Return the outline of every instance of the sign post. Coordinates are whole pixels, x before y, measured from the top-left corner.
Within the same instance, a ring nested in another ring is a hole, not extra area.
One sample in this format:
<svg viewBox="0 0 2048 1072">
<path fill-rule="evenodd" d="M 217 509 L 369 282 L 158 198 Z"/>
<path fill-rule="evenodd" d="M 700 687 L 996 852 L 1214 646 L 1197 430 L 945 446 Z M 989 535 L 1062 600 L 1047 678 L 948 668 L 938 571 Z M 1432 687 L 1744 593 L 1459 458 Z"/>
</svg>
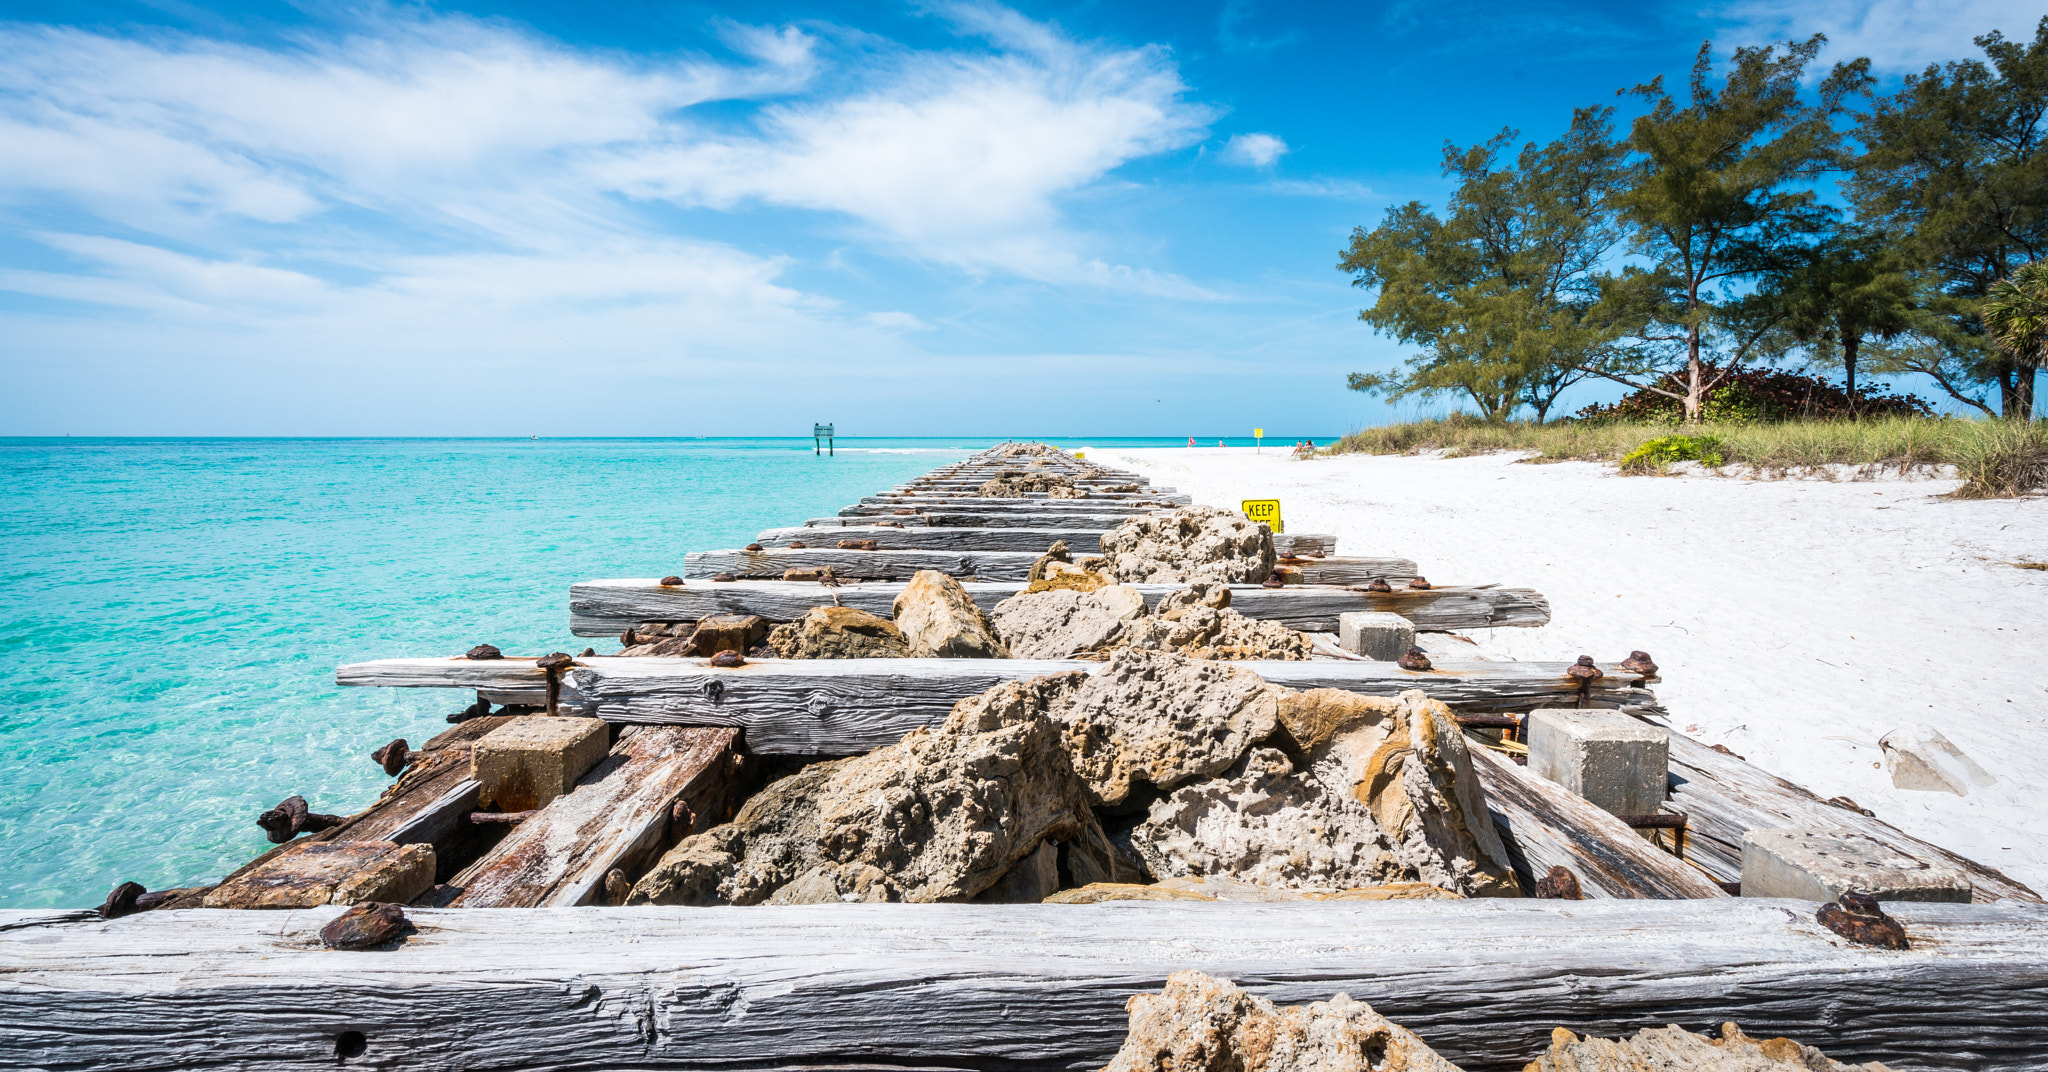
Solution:
<svg viewBox="0 0 2048 1072">
<path fill-rule="evenodd" d="M 1268 500 L 1241 500 L 1241 510 L 1249 520 L 1266 525 L 1272 534 L 1280 534 L 1283 530 L 1280 499 Z"/>
<path fill-rule="evenodd" d="M 1254 428 L 1255 446 L 1255 453 L 1262 452 L 1262 448 L 1263 428 Z"/>
</svg>

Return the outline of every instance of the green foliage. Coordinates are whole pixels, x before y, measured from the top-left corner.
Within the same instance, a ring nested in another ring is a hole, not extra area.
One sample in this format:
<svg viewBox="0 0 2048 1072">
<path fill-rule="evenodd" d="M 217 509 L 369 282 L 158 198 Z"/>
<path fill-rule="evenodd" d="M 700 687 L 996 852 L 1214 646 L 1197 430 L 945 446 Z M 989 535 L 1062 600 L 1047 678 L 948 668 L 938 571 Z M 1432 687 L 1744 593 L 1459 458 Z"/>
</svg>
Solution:
<svg viewBox="0 0 2048 1072">
<path fill-rule="evenodd" d="M 2007 421 L 1983 422 L 1994 426 L 1986 435 L 1975 437 L 1956 451 L 1953 461 L 1964 483 L 1953 493 L 1957 498 L 2005 498 L 2021 496 L 2048 486 L 2048 431 L 2036 424 Z"/>
<path fill-rule="evenodd" d="M 2031 45 L 1994 32 L 1975 39 L 1986 58 L 1930 66 L 1921 74 L 1907 77 L 1897 93 L 1876 100 L 1855 133 L 1865 147 L 1845 188 L 1861 217 L 1900 235 L 1904 252 L 1939 278 L 1939 299 L 1928 306 L 1946 324 L 1917 332 L 1911 344 L 1886 357 L 1889 368 L 1928 373 L 1958 401 L 1990 411 L 1978 388 L 1995 391 L 2002 414 L 2023 419 L 2032 414 L 2038 361 L 1986 344 L 1979 310 L 1996 282 L 2012 276 L 2021 265 L 2048 258 L 2048 46 L 2048 18 L 2041 19 Z"/>
<path fill-rule="evenodd" d="M 1724 370 L 1705 365 L 1704 371 L 1713 383 L 1703 394 L 1699 420 L 1715 424 L 1847 418 L 1857 416 L 1931 417 L 1931 406 L 1915 395 L 1864 392 L 1852 399 L 1844 388 L 1817 377 L 1773 369 Z M 1592 423 L 1612 422 L 1677 424 L 1684 419 L 1683 405 L 1669 394 L 1643 389 L 1610 404 L 1589 406 L 1576 413 L 1572 419 Z"/>
<path fill-rule="evenodd" d="M 1712 468 L 1719 468 L 1725 463 L 1722 440 L 1716 437 L 1703 435 L 1668 435 L 1649 440 L 1619 459 L 1619 467 L 1625 471 L 1661 470 L 1675 462 L 1695 461 Z"/>
<path fill-rule="evenodd" d="M 1813 364 L 1843 368 L 1846 393 L 1854 400 L 1859 357 L 1866 338 L 1889 341 L 1912 329 L 1920 316 L 1919 286 L 1890 236 L 1867 228 L 1849 227 L 1822 239 L 1772 282 L 1767 299 L 1784 313 L 1787 333 L 1811 347 Z"/>
</svg>

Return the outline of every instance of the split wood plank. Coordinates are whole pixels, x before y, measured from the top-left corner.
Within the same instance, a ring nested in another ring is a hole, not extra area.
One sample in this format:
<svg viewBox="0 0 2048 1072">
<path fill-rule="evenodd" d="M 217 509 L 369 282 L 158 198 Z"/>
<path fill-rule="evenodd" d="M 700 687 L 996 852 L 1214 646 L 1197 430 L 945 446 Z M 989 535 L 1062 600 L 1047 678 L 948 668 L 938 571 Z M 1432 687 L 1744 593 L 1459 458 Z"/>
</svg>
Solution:
<svg viewBox="0 0 2048 1072">
<path fill-rule="evenodd" d="M 571 792 L 557 797 L 521 823 L 481 858 L 450 881 L 462 890 L 451 905 L 460 908 L 569 907 L 603 903 L 605 876 L 616 867 L 634 881 L 685 831 L 670 831 L 672 804 L 683 799 L 694 816 L 722 818 L 733 779 L 735 729 L 647 726 L 627 728 L 604 761 L 585 774 Z"/>
<path fill-rule="evenodd" d="M 841 531 L 822 535 L 812 526 L 777 527 L 762 531 L 754 541 L 771 548 L 786 547 L 792 542 L 828 546 L 840 539 L 876 539 L 881 550 L 908 549 L 1045 552 L 1055 540 L 1067 542 L 1073 555 L 1099 554 L 1103 531 L 1060 527 L 1034 528 L 968 528 L 927 526 L 919 517 L 917 525 L 881 526 L 873 521 L 901 519 L 845 518 Z M 1288 533 L 1273 536 L 1276 554 L 1284 558 L 1307 554 L 1321 556 L 1335 554 L 1338 539 L 1332 534 Z"/>
<path fill-rule="evenodd" d="M 461 818 L 474 809 L 479 787 L 469 779 L 471 747 L 475 740 L 510 720 L 502 715 L 470 719 L 447 729 L 416 750 L 414 760 L 374 803 L 337 826 L 267 849 L 219 881 L 223 883 L 248 874 L 300 841 L 392 841 L 402 844 L 432 844 L 438 861 L 457 859 L 478 834 Z M 208 887 L 196 889 L 158 908 L 197 908 Z M 316 812 L 326 803 L 315 799 L 309 803 Z M 452 866 L 436 877 L 453 873 Z M 256 827 L 251 821 L 252 841 Z"/>
<path fill-rule="evenodd" d="M 1509 850 L 1516 875 L 1526 892 L 1556 864 L 1573 871 L 1586 898 L 1701 899 L 1728 896 L 1711 878 L 1645 839 L 1610 813 L 1513 763 L 1508 757 L 1476 743 L 1471 746 L 1474 770 L 1481 782 L 1495 824 Z"/>
<path fill-rule="evenodd" d="M 1898 903 L 1888 907 L 1914 943 L 1901 953 L 1850 945 L 1819 926 L 1808 902 L 1731 898 L 1677 902 L 1644 900 L 1013 905 L 816 905 L 793 907 L 407 911 L 420 932 L 396 949 L 347 953 L 322 949 L 317 930 L 342 910 L 151 912 L 105 922 L 86 913 L 0 912 L 0 1027 L 10 1065 L 50 1068 L 122 1068 L 142 1072 L 237 1067 L 332 1070 L 342 1034 L 364 1047 L 353 1064 L 418 1071 L 726 1068 L 1055 1070 L 1102 1067 L 1125 1040 L 1125 1000 L 1184 968 L 1210 972 L 1284 1005 L 1348 994 L 1417 1034 L 1444 1057 L 1472 1071 L 1519 1068 L 1544 1050 L 1555 1025 L 1609 1038 L 1675 1022 L 1698 1029 L 1733 1020 L 1754 1037 L 1790 1036 L 1844 1062 L 1882 1061 L 1896 1068 L 1970 1068 L 1979 1072 L 2038 1072 L 2048 1027 L 2048 907 Z"/>
<path fill-rule="evenodd" d="M 1687 813 L 1689 821 L 1684 844 L 1686 858 L 1721 881 L 1740 881 L 1742 838 L 1747 830 L 1787 827 L 1809 828 L 1863 834 L 1911 858 L 1955 868 L 1970 877 L 1979 903 L 2007 899 L 2039 903 L 2043 899 L 2027 886 L 1992 868 L 1911 836 L 1878 819 L 1829 803 L 1807 790 L 1727 753 L 1719 752 L 1683 734 L 1661 726 L 1669 735 L 1670 809 Z"/>
<path fill-rule="evenodd" d="M 1083 498 L 1054 497 L 1044 492 L 1029 492 L 1018 495 L 988 497 L 972 494 L 937 490 L 923 493 L 899 493 L 863 497 L 856 505 L 892 508 L 903 506 L 982 506 L 992 504 L 1079 504 L 1118 508 L 1126 507 L 1152 509 L 1190 505 L 1193 497 L 1182 494 L 1101 493 L 1091 492 Z"/>
<path fill-rule="evenodd" d="M 741 727 L 750 751 L 767 754 L 856 754 L 893 742 L 914 728 L 940 723 L 958 700 L 981 693 L 999 683 L 1070 671 L 1097 672 L 1103 663 L 1076 660 L 864 659 L 836 660 L 755 660 L 740 668 L 712 668 L 705 659 L 643 656 L 579 658 L 563 678 L 561 709 L 622 723 Z M 1566 675 L 1567 663 L 1448 661 L 1427 672 L 1408 672 L 1391 663 L 1338 661 L 1245 661 L 1236 664 L 1288 689 L 1333 688 L 1389 697 L 1417 687 L 1456 710 L 1476 713 L 1569 704 L 1579 696 L 1578 683 Z M 473 661 L 457 658 L 387 660 L 342 666 L 336 683 L 351 686 L 469 688 L 487 697 L 530 702 L 543 688 L 544 677 L 529 658 Z M 1655 702 L 1640 686 L 1646 680 L 1606 663 L 1607 675 L 1586 695 L 1603 707 Z"/>
<path fill-rule="evenodd" d="M 993 581 L 1026 581 L 1032 566 L 1045 551 L 947 551 L 918 549 L 861 551 L 822 547 L 795 549 L 783 547 L 759 551 L 729 550 L 687 552 L 682 577 L 702 580 L 723 573 L 750 579 L 781 579 L 787 570 L 830 567 L 836 577 L 845 580 L 907 580 L 919 570 L 933 570 L 956 577 Z M 1299 560 L 1304 585 L 1361 585 L 1378 578 L 1403 585 L 1416 574 L 1417 564 L 1408 559 L 1369 557 L 1327 558 Z"/>
<path fill-rule="evenodd" d="M 696 621 L 709 614 L 756 614 L 771 622 L 794 621 L 813 607 L 831 605 L 835 593 L 841 605 L 892 618 L 893 602 L 905 582 L 874 582 L 842 585 L 833 590 L 812 582 L 754 581 L 716 582 L 700 581 L 665 587 L 655 579 L 593 580 L 572 586 L 570 593 L 571 630 L 578 636 L 618 636 L 628 627 L 651 621 Z M 1231 586 L 1232 608 L 1250 618 L 1275 621 L 1302 631 L 1335 632 L 1342 612 L 1385 611 L 1402 614 L 1424 632 L 1449 632 L 1485 628 L 1542 626 L 1550 620 L 1547 599 L 1535 591 L 1486 586 L 1377 593 L 1342 587 L 1296 586 L 1269 589 L 1258 586 Z M 1024 589 L 1022 583 L 967 581 L 961 585 L 986 613 Z M 1133 585 L 1151 605 L 1183 585 Z"/>
</svg>

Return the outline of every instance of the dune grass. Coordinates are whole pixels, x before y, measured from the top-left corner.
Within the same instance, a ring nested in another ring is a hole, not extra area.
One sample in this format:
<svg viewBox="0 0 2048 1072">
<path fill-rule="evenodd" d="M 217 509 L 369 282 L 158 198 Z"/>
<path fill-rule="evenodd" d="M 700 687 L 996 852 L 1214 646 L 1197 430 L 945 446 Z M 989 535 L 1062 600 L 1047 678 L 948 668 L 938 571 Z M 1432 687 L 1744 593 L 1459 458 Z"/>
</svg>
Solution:
<svg viewBox="0 0 2048 1072">
<path fill-rule="evenodd" d="M 1688 435 L 1712 437 L 1711 452 L 1720 456 L 1722 467 L 1756 475 L 1832 474 L 1836 465 L 1869 472 L 1923 470 L 1952 465 L 1965 484 L 1954 494 L 1966 498 L 2013 497 L 2048 487 L 2048 427 L 1998 420 L 1904 418 L 1723 424 L 1688 429 L 1667 424 L 1486 422 L 1460 414 L 1444 419 L 1385 426 L 1358 431 L 1331 445 L 1324 453 L 1413 454 L 1436 451 L 1451 457 L 1503 452 L 1529 452 L 1531 462 L 1583 460 L 1618 464 L 1635 454 L 1626 472 L 1661 472 L 1657 458 L 1684 456 L 1683 445 L 1650 443 Z"/>
</svg>

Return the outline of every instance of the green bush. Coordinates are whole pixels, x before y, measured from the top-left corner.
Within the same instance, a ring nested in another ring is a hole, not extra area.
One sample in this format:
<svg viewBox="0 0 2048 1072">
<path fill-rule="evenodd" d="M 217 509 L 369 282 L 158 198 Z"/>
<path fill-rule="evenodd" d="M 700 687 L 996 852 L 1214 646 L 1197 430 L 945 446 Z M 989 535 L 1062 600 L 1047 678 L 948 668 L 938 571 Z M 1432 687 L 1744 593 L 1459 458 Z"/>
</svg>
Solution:
<svg viewBox="0 0 2048 1072">
<path fill-rule="evenodd" d="M 1915 395 L 1886 393 L 1883 384 L 1867 385 L 1852 402 L 1844 389 L 1821 378 L 1768 368 L 1745 368 L 1722 377 L 1718 368 L 1710 365 L 1703 368 L 1704 379 L 1718 382 L 1702 396 L 1701 419 L 1703 423 L 1736 424 L 1801 420 L 1932 416 L 1932 407 Z M 1643 388 L 1611 404 L 1587 406 L 1571 419 L 1587 423 L 1645 423 L 1680 424 L 1684 418 L 1683 402 Z M 1677 387 L 1677 380 L 1668 378 L 1661 383 L 1667 390 Z"/>
<path fill-rule="evenodd" d="M 1723 443 L 1721 439 L 1711 436 L 1670 435 L 1651 439 L 1622 457 L 1618 466 L 1624 470 L 1660 470 L 1673 463 L 1685 461 L 1697 461 L 1709 467 L 1718 468 L 1724 464 Z"/>
<path fill-rule="evenodd" d="M 2048 485 L 2048 430 L 2029 422 L 1998 420 L 1982 422 L 1985 433 L 1961 441 L 1951 453 L 1963 484 L 1952 494 L 1959 499 L 2022 497 Z"/>
</svg>

